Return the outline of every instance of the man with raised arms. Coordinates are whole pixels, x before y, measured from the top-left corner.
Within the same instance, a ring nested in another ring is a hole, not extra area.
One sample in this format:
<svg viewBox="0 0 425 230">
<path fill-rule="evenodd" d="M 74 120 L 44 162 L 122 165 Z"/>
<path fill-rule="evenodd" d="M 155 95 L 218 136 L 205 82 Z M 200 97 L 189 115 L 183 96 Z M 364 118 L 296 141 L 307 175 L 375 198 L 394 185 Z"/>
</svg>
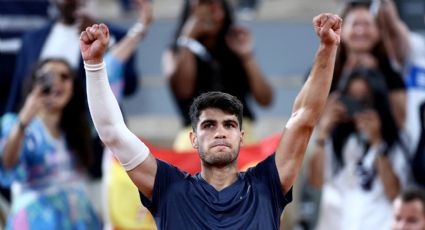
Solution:
<svg viewBox="0 0 425 230">
<path fill-rule="evenodd" d="M 341 24 L 342 20 L 336 14 L 320 14 L 313 19 L 314 30 L 320 39 L 320 43 L 310 75 L 294 102 L 291 116 L 284 128 L 279 145 L 274 154 L 245 172 L 238 172 L 237 161 L 240 146 L 243 144 L 242 115 L 242 105 L 234 96 L 219 92 L 211 92 L 203 94 L 194 100 L 190 110 L 193 131 L 189 134 L 192 145 L 198 151 L 201 161 L 201 172 L 192 176 L 165 162 L 155 158 L 143 142 L 126 127 L 118 105 L 112 93 L 103 61 L 103 56 L 107 47 L 109 36 L 108 28 L 104 24 L 89 26 L 80 36 L 80 46 L 86 69 L 88 102 L 92 118 L 100 137 L 104 143 L 117 157 L 140 192 L 141 201 L 151 212 L 159 229 L 279 229 L 280 223 L 279 219 L 284 208 L 292 199 L 292 187 L 300 170 L 309 139 L 326 103 L 332 78 L 337 48 L 340 41 Z"/>
</svg>

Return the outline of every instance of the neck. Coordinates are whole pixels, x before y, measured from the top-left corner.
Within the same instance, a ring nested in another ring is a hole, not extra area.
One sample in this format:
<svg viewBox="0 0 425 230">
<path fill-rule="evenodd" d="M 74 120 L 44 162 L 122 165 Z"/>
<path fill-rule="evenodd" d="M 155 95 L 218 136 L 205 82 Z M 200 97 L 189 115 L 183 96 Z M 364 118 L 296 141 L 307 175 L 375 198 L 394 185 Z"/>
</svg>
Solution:
<svg viewBox="0 0 425 230">
<path fill-rule="evenodd" d="M 60 134 L 60 129 L 59 124 L 61 116 L 61 112 L 55 111 L 51 111 L 44 109 L 39 112 L 38 115 L 46 127 L 51 136 L 55 138 L 59 138 Z"/>
<path fill-rule="evenodd" d="M 201 173 L 202 178 L 206 181 L 218 191 L 220 191 L 234 183 L 238 178 L 238 173 L 237 164 L 236 163 L 222 167 L 207 166 L 203 163 Z"/>
</svg>

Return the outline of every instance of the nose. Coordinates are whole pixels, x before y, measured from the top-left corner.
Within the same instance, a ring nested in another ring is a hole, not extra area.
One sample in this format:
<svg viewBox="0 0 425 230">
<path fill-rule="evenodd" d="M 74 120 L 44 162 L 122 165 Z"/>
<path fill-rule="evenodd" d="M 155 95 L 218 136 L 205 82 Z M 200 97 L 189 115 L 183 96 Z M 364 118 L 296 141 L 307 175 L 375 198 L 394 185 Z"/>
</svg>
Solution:
<svg viewBox="0 0 425 230">
<path fill-rule="evenodd" d="M 354 32 L 357 34 L 363 34 L 365 31 L 365 25 L 359 24 L 358 24 L 354 26 Z"/>
<path fill-rule="evenodd" d="M 217 138 L 226 138 L 226 131 L 225 127 L 224 127 L 221 125 L 219 125 L 216 130 L 215 135 L 214 137 Z"/>
</svg>

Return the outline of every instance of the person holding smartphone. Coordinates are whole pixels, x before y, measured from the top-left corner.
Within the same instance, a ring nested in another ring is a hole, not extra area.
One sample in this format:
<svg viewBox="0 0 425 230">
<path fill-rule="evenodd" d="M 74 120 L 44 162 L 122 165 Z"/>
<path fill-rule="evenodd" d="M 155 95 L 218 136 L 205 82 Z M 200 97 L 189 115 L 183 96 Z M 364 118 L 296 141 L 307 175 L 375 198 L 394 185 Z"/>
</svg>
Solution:
<svg viewBox="0 0 425 230">
<path fill-rule="evenodd" d="M 253 53 L 253 40 L 251 34 L 246 28 L 239 26 L 234 23 L 232 10 L 225 0 L 186 0 L 184 4 L 171 47 L 163 54 L 163 66 L 164 72 L 168 79 L 172 93 L 182 118 L 185 128 L 177 137 L 174 144 L 175 149 L 180 150 L 192 149 L 187 137 L 190 130 L 189 108 L 194 98 L 204 92 L 213 91 L 220 91 L 229 93 L 236 96 L 244 106 L 244 128 L 247 132 L 246 139 L 247 143 L 251 143 L 256 140 L 252 135 L 250 123 L 255 120 L 255 116 L 246 99 L 251 95 L 259 105 L 269 106 L 273 99 L 272 88 L 258 66 Z"/>
<path fill-rule="evenodd" d="M 387 88 L 383 77 L 376 70 L 364 69 L 356 69 L 346 76 L 336 92 L 331 95 L 320 121 L 316 129 L 317 137 L 310 161 L 309 180 L 313 186 L 322 189 L 322 193 L 317 229 L 345 229 L 347 225 L 352 229 L 390 229 L 391 219 L 391 202 L 407 184 L 409 164 L 405 154 L 407 154 L 406 142 L 402 141 L 402 131 L 398 129 L 390 108 Z"/>
<path fill-rule="evenodd" d="M 53 58 L 40 61 L 31 76 L 27 78 L 27 83 L 23 97 L 23 104 L 18 113 L 7 113 L 1 118 L 0 143 L 0 186 L 12 187 L 12 199 L 10 212 L 5 229 L 102 229 L 102 223 L 95 211 L 86 190 L 86 180 L 89 169 L 93 162 L 93 155 L 82 84 L 76 76 L 68 62 L 62 59 Z"/>
</svg>

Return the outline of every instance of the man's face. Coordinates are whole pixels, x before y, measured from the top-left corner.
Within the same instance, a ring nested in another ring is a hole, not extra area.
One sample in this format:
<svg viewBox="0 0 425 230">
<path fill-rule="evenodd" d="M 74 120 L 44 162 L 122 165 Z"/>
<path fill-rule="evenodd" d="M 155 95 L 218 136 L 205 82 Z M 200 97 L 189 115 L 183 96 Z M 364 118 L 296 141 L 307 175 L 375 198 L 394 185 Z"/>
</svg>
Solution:
<svg viewBox="0 0 425 230">
<path fill-rule="evenodd" d="M 394 218 L 393 223 L 392 230 L 425 230 L 425 219 L 424 208 L 422 204 L 418 199 L 407 202 L 403 202 L 399 197 L 394 202 L 393 208 Z"/>
<path fill-rule="evenodd" d="M 191 141 L 194 148 L 198 149 L 201 160 L 204 165 L 217 166 L 219 167 L 231 164 L 236 162 L 240 147 L 243 142 L 243 138 L 244 132 L 240 130 L 240 125 L 236 116 L 224 113 L 221 109 L 209 108 L 202 111 L 199 117 L 199 121 L 196 128 L 196 132 L 191 132 L 190 135 Z"/>
</svg>

